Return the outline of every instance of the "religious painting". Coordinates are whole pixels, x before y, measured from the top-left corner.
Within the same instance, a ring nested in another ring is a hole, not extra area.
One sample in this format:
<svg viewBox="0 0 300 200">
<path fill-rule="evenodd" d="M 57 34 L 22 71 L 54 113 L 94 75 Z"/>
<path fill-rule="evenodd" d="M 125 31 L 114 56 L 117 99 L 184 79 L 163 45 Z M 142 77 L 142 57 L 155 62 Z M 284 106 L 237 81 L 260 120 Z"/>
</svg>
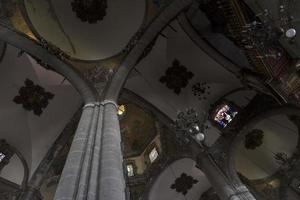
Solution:
<svg viewBox="0 0 300 200">
<path fill-rule="evenodd" d="M 212 119 L 214 123 L 212 124 L 217 124 L 218 127 L 223 129 L 225 128 L 231 123 L 238 113 L 238 110 L 236 106 L 234 106 L 234 104 L 227 102 L 223 102 L 225 103 L 222 103 L 215 108 L 211 118 L 213 118 Z"/>
</svg>

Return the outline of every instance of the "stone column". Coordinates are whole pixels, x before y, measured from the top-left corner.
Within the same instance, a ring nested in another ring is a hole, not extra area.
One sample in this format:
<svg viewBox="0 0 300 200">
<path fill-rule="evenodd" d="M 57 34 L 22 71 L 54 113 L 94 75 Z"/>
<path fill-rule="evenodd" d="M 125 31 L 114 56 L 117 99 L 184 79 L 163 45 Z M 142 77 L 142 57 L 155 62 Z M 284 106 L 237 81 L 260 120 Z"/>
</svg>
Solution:
<svg viewBox="0 0 300 200">
<path fill-rule="evenodd" d="M 79 199 L 85 199 L 94 200 L 98 199 L 105 200 L 125 200 L 125 184 L 122 164 L 123 160 L 121 148 L 121 138 L 117 113 L 118 106 L 113 101 L 104 101 L 87 104 L 84 108 L 83 114 L 77 130 L 64 168 L 54 200 Z"/>
<path fill-rule="evenodd" d="M 100 172 L 100 194 L 101 200 L 125 200 L 125 182 L 123 168 L 123 157 L 121 147 L 121 137 L 117 112 L 118 107 L 114 102 L 110 101 L 104 101 L 104 114 L 103 123 L 104 121 L 103 130 L 101 151 Z"/>
<path fill-rule="evenodd" d="M 121 137 L 120 136 L 119 123 L 117 115 L 117 107 L 116 103 L 120 92 L 124 85 L 129 74 L 134 67 L 145 50 L 148 46 L 171 20 L 175 18 L 178 14 L 192 2 L 192 0 L 174 0 L 156 18 L 147 28 L 122 63 L 107 88 L 103 103 L 104 107 L 104 118 L 101 153 L 102 159 L 101 158 L 100 177 L 100 194 L 101 200 L 125 200 L 125 185 L 124 174 L 122 164 Z"/>
<path fill-rule="evenodd" d="M 221 169 L 217 166 L 209 155 L 210 154 L 203 153 L 198 158 L 197 163 L 198 165 L 205 174 L 208 179 L 220 198 L 220 199 L 225 200 L 255 200 L 255 198 L 250 192 L 246 186 L 241 183 L 234 183 L 228 179 L 225 174 Z"/>
<path fill-rule="evenodd" d="M 75 199 L 86 199 L 88 193 L 90 177 L 91 178 L 97 179 L 97 176 L 91 177 L 91 169 L 93 168 L 93 164 L 97 164 L 99 161 L 99 137 L 95 138 L 97 132 L 98 124 L 98 119 L 101 118 L 100 107 L 100 103 L 94 102 L 96 103 L 89 103 L 84 106 L 82 115 L 77 129 L 64 167 L 54 199 L 58 200 Z M 97 194 L 92 192 L 88 195 L 95 195 Z M 95 197 L 90 199 L 96 199 Z"/>
</svg>

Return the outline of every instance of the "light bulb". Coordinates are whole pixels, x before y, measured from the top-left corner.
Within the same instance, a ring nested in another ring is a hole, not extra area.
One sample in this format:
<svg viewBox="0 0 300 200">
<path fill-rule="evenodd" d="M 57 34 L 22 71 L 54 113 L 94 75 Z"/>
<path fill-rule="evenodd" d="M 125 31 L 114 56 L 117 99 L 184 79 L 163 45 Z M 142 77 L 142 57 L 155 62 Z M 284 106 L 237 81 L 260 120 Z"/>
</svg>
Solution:
<svg viewBox="0 0 300 200">
<path fill-rule="evenodd" d="M 199 141 L 204 141 L 205 137 L 206 136 L 202 133 L 198 133 L 196 136 L 196 139 Z"/>
<path fill-rule="evenodd" d="M 291 28 L 287 30 L 285 34 L 287 38 L 294 38 L 296 35 L 296 30 L 293 28 Z"/>
</svg>

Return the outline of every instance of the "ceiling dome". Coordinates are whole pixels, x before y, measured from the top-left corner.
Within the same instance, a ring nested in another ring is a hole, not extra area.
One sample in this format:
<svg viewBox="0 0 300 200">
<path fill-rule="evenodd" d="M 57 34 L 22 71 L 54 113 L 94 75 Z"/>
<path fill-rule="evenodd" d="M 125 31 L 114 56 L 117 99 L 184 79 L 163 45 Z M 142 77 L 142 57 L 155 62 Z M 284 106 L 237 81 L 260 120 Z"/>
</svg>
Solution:
<svg viewBox="0 0 300 200">
<path fill-rule="evenodd" d="M 112 0 L 106 1 L 107 5 L 105 11 L 105 16 L 100 20 L 95 23 L 89 23 L 83 20 L 73 11 L 72 4 L 73 0 L 54 0 L 50 1 L 30 0 L 25 0 L 25 5 L 28 17 L 36 33 L 48 41 L 52 43 L 64 51 L 69 55 L 74 58 L 82 60 L 98 60 L 107 58 L 115 55 L 122 51 L 132 37 L 142 24 L 144 18 L 145 8 L 145 1 L 137 0 L 126 1 L 120 0 Z"/>
</svg>

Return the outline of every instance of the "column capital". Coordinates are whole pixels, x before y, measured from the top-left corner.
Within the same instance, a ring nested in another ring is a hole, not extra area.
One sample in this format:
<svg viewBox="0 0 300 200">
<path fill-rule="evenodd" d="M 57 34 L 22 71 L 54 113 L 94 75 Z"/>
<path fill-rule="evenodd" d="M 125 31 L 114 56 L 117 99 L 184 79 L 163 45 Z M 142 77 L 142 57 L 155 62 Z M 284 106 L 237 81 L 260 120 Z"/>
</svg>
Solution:
<svg viewBox="0 0 300 200">
<path fill-rule="evenodd" d="M 91 107 L 94 108 L 94 107 L 102 105 L 102 103 L 98 102 L 91 102 L 86 104 L 83 106 L 83 110 L 84 109 Z"/>
<path fill-rule="evenodd" d="M 111 100 L 104 100 L 100 102 L 91 102 L 84 105 L 83 108 L 84 109 L 91 107 L 93 108 L 97 106 L 101 106 L 100 105 L 104 106 L 108 104 L 111 104 L 115 106 L 117 110 L 119 106 L 118 105 L 115 101 Z"/>
<path fill-rule="evenodd" d="M 118 105 L 115 101 L 111 100 L 105 100 L 101 102 L 101 105 L 105 106 L 106 104 L 110 104 L 114 105 L 117 110 L 119 106 Z"/>
</svg>

